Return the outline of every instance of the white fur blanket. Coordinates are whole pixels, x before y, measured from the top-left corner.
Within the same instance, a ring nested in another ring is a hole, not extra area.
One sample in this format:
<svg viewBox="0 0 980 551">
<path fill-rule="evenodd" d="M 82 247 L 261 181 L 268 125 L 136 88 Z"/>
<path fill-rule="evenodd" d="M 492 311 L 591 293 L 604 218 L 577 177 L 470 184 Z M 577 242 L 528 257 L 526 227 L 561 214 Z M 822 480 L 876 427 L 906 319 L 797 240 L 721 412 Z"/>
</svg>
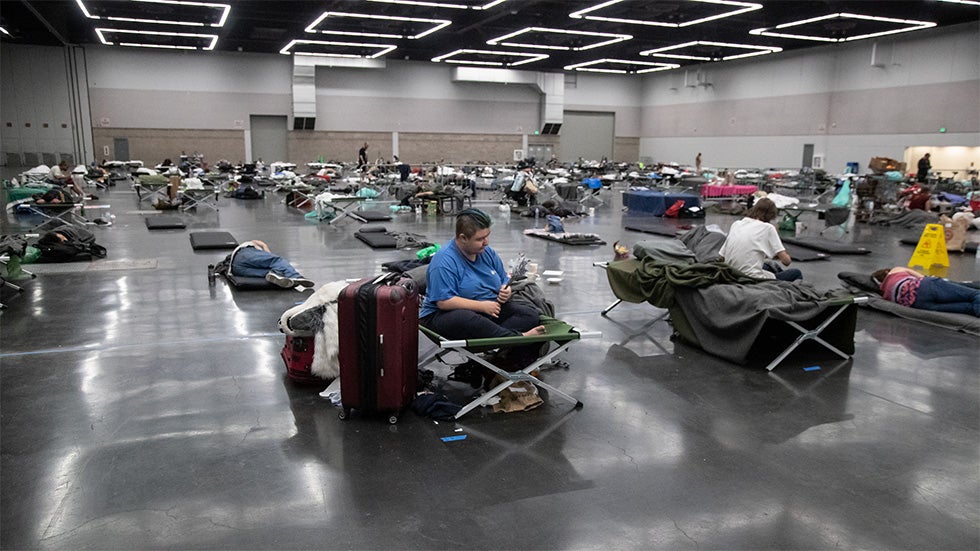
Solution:
<svg viewBox="0 0 980 551">
<path fill-rule="evenodd" d="M 283 313 L 279 321 L 279 327 L 282 332 L 289 335 L 293 334 L 288 323 L 292 316 L 304 311 L 321 306 L 325 306 L 322 327 L 314 334 L 314 354 L 311 369 L 313 374 L 325 379 L 334 379 L 339 376 L 340 369 L 338 356 L 339 346 L 337 299 L 342 290 L 347 286 L 347 282 L 343 281 L 329 282 L 322 286 L 302 304 L 296 306 Z"/>
</svg>

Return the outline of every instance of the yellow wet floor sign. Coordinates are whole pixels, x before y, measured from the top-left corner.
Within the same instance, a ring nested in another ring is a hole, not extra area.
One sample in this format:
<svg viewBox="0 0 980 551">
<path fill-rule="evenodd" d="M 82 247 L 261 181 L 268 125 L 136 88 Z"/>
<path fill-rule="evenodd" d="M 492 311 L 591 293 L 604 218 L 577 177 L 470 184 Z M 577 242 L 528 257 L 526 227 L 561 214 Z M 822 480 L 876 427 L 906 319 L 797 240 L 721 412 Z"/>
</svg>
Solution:
<svg viewBox="0 0 980 551">
<path fill-rule="evenodd" d="M 942 226 L 938 224 L 928 224 L 921 235 L 912 257 L 908 263 L 909 268 L 920 267 L 928 269 L 933 266 L 949 267 L 949 262 L 944 231 Z"/>
</svg>

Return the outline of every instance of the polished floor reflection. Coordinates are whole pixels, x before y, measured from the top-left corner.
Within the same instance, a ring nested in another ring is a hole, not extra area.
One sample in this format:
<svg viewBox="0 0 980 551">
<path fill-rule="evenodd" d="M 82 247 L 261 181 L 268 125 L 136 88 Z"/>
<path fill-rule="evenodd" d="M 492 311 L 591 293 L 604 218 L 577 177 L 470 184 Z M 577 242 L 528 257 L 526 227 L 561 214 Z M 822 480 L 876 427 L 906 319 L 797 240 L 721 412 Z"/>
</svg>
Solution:
<svg viewBox="0 0 980 551">
<path fill-rule="evenodd" d="M 110 256 L 91 265 L 43 266 L 0 317 L 0 546 L 4 549 L 341 549 L 976 549 L 980 544 L 980 389 L 977 338 L 865 310 L 858 315 L 857 352 L 850 361 L 798 353 L 770 374 L 759 367 L 739 367 L 670 340 L 670 326 L 662 320 L 642 329 L 659 311 L 648 305 L 621 305 L 604 318 L 598 313 L 613 300 L 603 272 L 591 263 L 612 258 L 611 247 L 571 247 L 523 236 L 522 230 L 541 223 L 486 207 L 495 220 L 491 242 L 506 260 L 524 250 L 545 269 L 565 272 L 561 284 L 543 286 L 563 320 L 604 333 L 603 339 L 579 342 L 566 357 L 570 369 L 546 371 L 546 379 L 586 403 L 578 412 L 559 399 L 528 413 L 496 415 L 479 409 L 459 422 L 434 422 L 409 413 L 395 426 L 373 419 L 338 420 L 336 410 L 313 390 L 284 381 L 277 317 L 304 296 L 292 291 L 233 292 L 221 281 L 209 288 L 205 268 L 226 253 L 191 251 L 188 232 L 221 227 L 240 239 L 261 238 L 319 283 L 374 274 L 382 262 L 408 257 L 411 252 L 371 250 L 352 236 L 358 224 L 350 219 L 331 226 L 309 222 L 273 194 L 260 201 L 221 200 L 220 211 L 184 214 L 188 230 L 148 232 L 134 194 L 115 189 L 102 197 L 116 215 L 116 225 L 93 229 Z M 837 271 L 865 271 L 906 262 L 913 250 L 896 242 L 908 232 L 861 225 L 843 238 L 871 247 L 874 253 L 799 264 L 807 280 L 826 290 L 838 286 Z M 592 218 L 567 223 L 568 230 L 599 233 L 607 242 L 663 238 L 624 230 L 619 194 L 614 190 Z M 452 219 L 403 214 L 387 225 L 444 242 L 452 233 Z M 977 257 L 952 255 L 951 278 L 977 279 Z M 735 217 L 711 214 L 706 222 L 728 227 Z M 461 398 L 468 390 L 443 380 L 444 391 Z M 6 232 L 31 224 L 29 219 L 10 218 Z M 466 440 L 443 442 L 442 437 L 462 434 Z"/>
</svg>

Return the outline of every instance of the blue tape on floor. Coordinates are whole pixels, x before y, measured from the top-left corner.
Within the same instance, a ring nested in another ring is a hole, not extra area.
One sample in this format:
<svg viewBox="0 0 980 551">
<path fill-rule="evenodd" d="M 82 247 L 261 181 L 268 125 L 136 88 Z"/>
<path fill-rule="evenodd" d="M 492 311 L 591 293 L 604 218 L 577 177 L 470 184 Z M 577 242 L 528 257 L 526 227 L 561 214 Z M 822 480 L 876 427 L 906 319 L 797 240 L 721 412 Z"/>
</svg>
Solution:
<svg viewBox="0 0 980 551">
<path fill-rule="evenodd" d="M 817 371 L 821 369 L 819 366 L 809 366 L 811 367 L 806 367 L 802 369 L 805 371 Z"/>
<path fill-rule="evenodd" d="M 466 439 L 467 435 L 463 434 L 465 435 L 450 436 L 441 438 L 442 441 L 445 442 L 457 441 Z"/>
</svg>

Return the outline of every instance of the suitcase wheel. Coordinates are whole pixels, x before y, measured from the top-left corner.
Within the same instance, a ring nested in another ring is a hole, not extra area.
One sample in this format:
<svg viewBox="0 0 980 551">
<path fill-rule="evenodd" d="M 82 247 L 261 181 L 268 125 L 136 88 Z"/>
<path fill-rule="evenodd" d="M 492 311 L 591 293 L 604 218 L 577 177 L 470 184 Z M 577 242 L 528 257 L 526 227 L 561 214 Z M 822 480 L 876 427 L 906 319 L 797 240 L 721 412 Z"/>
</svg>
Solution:
<svg viewBox="0 0 980 551">
<path fill-rule="evenodd" d="M 338 418 L 341 420 L 346 420 L 349 418 L 350 414 L 350 409 L 344 408 L 343 407 L 338 414 Z"/>
<path fill-rule="evenodd" d="M 389 416 L 388 421 L 391 425 L 397 424 L 398 420 L 398 419 L 397 415 L 392 414 L 394 415 Z"/>
</svg>

